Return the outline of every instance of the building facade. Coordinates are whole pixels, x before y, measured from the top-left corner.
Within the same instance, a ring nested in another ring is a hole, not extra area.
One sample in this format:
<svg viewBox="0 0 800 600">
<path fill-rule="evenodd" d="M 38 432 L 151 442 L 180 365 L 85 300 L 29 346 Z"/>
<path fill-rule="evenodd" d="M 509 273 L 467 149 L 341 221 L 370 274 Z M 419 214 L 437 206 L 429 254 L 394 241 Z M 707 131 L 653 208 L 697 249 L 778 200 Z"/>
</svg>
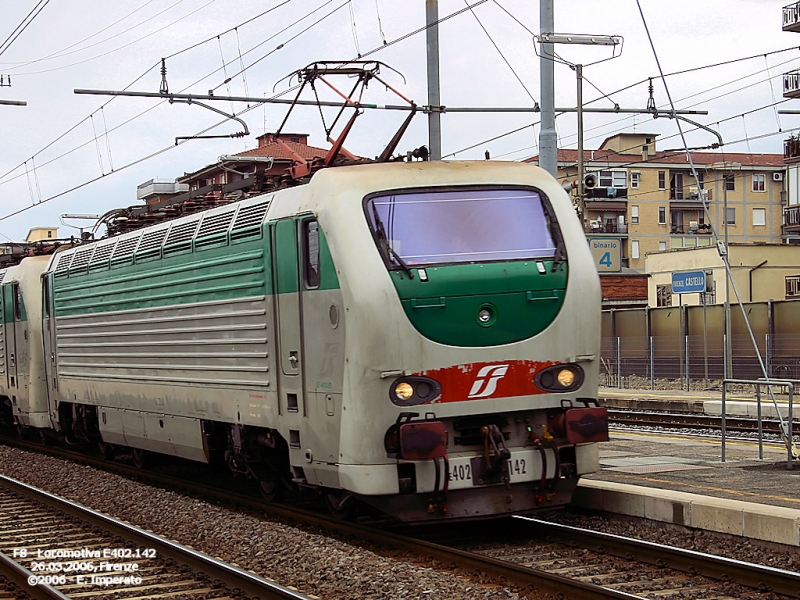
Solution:
<svg viewBox="0 0 800 600">
<path fill-rule="evenodd" d="M 558 178 L 567 187 L 572 187 L 577 211 L 582 215 L 587 238 L 620 238 L 622 247 L 622 266 L 644 271 L 646 254 L 672 249 L 713 246 L 712 225 L 722 240 L 726 235 L 730 243 L 753 244 L 774 244 L 788 241 L 782 229 L 786 194 L 784 186 L 785 167 L 783 155 L 718 152 L 691 152 L 697 176 L 696 181 L 684 150 L 658 150 L 655 134 L 622 133 L 606 139 L 598 150 L 584 150 L 584 174 L 592 176 L 594 185 L 587 188 L 582 203 L 577 197 L 577 150 L 563 149 L 558 151 Z M 707 204 L 708 214 L 703 207 L 703 198 Z"/>
</svg>

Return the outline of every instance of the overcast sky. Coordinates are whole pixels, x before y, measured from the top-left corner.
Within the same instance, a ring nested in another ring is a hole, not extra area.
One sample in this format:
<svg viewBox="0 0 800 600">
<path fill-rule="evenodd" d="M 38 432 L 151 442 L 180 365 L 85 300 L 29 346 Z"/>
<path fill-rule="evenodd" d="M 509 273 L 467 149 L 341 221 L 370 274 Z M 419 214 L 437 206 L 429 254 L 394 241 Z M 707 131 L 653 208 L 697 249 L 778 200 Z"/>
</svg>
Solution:
<svg viewBox="0 0 800 600">
<path fill-rule="evenodd" d="M 44 8 L 11 44 L 0 45 L 0 75 L 11 76 L 12 88 L 0 87 L 0 99 L 27 101 L 25 107 L 0 105 L 0 239 L 21 240 L 33 226 L 59 226 L 62 237 L 77 232 L 58 223 L 63 213 L 96 213 L 136 204 L 136 186 L 152 178 L 169 181 L 216 161 L 217 157 L 255 147 L 257 135 L 277 129 L 286 110 L 282 105 L 255 106 L 241 115 L 252 135 L 239 139 L 193 140 L 175 147 L 175 137 L 196 134 L 221 121 L 218 115 L 202 108 L 152 99 L 74 95 L 75 88 L 158 92 L 161 80 L 160 59 L 166 57 L 169 91 L 265 97 L 287 89 L 286 76 L 316 60 L 350 60 L 361 54 L 397 69 L 401 76 L 384 67 L 381 75 L 402 94 L 422 105 L 427 103 L 424 31 L 393 43 L 425 25 L 425 0 L 78 0 L 16 0 L 3 3 L 0 41 L 6 40 L 34 7 Z M 727 152 L 782 152 L 782 140 L 800 126 L 800 116 L 778 116 L 773 103 L 782 101 L 781 73 L 800 68 L 800 34 L 781 32 L 781 0 L 640 0 L 663 72 L 699 69 L 666 78 L 670 94 L 678 109 L 708 110 L 708 116 L 689 117 L 721 132 Z M 539 67 L 531 32 L 539 33 L 538 3 L 530 0 L 468 0 L 474 6 L 440 25 L 442 103 L 447 106 L 530 106 L 539 99 Z M 555 32 L 619 35 L 625 38 L 620 57 L 590 65 L 612 56 L 610 48 L 562 46 L 557 50 L 566 62 L 584 62 L 584 102 L 610 95 L 589 105 L 601 107 L 646 108 L 648 78 L 659 74 L 635 0 L 555 0 Z M 486 150 L 495 159 L 518 160 L 538 153 L 538 114 L 459 114 L 443 115 L 443 152 L 447 158 L 482 159 Z M 597 148 L 604 138 L 620 131 L 659 132 L 659 149 L 681 147 L 675 122 L 642 115 L 586 115 L 585 148 Z M 346 147 L 361 156 L 377 156 L 402 120 L 404 113 L 372 110 L 360 117 Z M 327 147 L 317 109 L 298 107 L 284 130 L 309 133 L 312 145 Z M 556 107 L 576 106 L 575 75 L 565 63 L 556 65 Z M 426 117 L 419 114 L 397 149 L 404 152 L 427 142 Z M 573 112 L 557 118 L 560 147 L 576 147 L 576 119 Z M 379 85 L 371 85 L 363 99 L 368 102 L 402 104 Z M 440 19 L 465 8 L 465 0 L 439 0 Z M 709 132 L 688 132 L 688 144 L 701 147 L 716 140 Z M 240 124 L 230 120 L 207 132 L 220 135 L 240 131 Z M 669 103 L 663 84 L 655 79 L 655 101 L 661 108 Z M 240 113 L 247 105 L 215 102 L 216 109 Z M 752 59 L 714 68 L 709 65 L 755 55 Z M 790 100 L 779 108 L 796 108 Z"/>
</svg>

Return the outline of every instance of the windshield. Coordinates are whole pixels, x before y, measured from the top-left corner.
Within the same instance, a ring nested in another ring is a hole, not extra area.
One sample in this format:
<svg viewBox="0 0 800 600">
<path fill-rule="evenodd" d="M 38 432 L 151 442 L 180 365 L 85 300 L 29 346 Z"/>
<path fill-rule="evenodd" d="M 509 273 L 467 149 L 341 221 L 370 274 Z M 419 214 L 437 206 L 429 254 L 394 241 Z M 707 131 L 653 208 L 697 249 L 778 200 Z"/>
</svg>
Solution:
<svg viewBox="0 0 800 600">
<path fill-rule="evenodd" d="M 540 195 L 533 190 L 505 189 L 472 190 L 454 191 L 431 191 L 372 197 L 367 202 L 367 215 L 379 246 L 390 263 L 412 265 L 495 261 L 550 258 L 556 254 L 556 246 Z"/>
</svg>

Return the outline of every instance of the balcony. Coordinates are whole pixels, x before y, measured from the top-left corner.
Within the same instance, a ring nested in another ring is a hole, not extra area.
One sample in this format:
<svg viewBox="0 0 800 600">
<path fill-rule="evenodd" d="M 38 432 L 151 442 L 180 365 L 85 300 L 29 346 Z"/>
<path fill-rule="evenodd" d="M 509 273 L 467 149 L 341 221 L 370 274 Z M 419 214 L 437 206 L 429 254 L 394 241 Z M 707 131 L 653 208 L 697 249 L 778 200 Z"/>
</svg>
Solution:
<svg viewBox="0 0 800 600">
<path fill-rule="evenodd" d="M 796 234 L 800 233 L 800 206 L 793 206 L 784 208 L 783 217 L 783 234 Z"/>
<path fill-rule="evenodd" d="M 792 71 L 783 75 L 783 98 L 800 98 L 800 71 Z"/>
<path fill-rule="evenodd" d="M 786 6 L 782 8 L 783 16 L 783 21 L 782 30 L 789 32 L 800 32 L 800 1 Z"/>
<path fill-rule="evenodd" d="M 784 163 L 792 163 L 800 160 L 800 137 L 792 136 L 784 141 Z"/>
<path fill-rule="evenodd" d="M 587 199 L 627 199 L 628 195 L 628 188 L 608 187 L 599 187 L 584 190 Z"/>
<path fill-rule="evenodd" d="M 705 189 L 699 190 L 693 186 L 685 186 L 683 187 L 671 187 L 669 198 L 671 202 L 677 201 L 681 202 L 694 203 L 701 209 L 701 193 L 706 202 L 712 201 L 712 189 Z"/>
</svg>

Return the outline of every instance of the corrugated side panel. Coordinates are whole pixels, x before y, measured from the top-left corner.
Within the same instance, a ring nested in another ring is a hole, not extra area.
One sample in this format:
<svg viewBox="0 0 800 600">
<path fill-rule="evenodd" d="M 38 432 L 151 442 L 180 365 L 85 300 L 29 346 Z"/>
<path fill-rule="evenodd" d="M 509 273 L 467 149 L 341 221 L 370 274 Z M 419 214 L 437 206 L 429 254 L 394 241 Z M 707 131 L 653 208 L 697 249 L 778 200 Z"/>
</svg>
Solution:
<svg viewBox="0 0 800 600">
<path fill-rule="evenodd" d="M 199 261 L 194 255 L 167 268 L 160 262 L 148 263 L 149 269 L 126 267 L 71 280 L 61 280 L 55 287 L 56 335 L 59 377 L 187 385 L 264 386 L 268 384 L 268 341 L 266 300 L 267 294 L 264 253 L 255 243 L 232 256 L 227 249 Z"/>
</svg>

